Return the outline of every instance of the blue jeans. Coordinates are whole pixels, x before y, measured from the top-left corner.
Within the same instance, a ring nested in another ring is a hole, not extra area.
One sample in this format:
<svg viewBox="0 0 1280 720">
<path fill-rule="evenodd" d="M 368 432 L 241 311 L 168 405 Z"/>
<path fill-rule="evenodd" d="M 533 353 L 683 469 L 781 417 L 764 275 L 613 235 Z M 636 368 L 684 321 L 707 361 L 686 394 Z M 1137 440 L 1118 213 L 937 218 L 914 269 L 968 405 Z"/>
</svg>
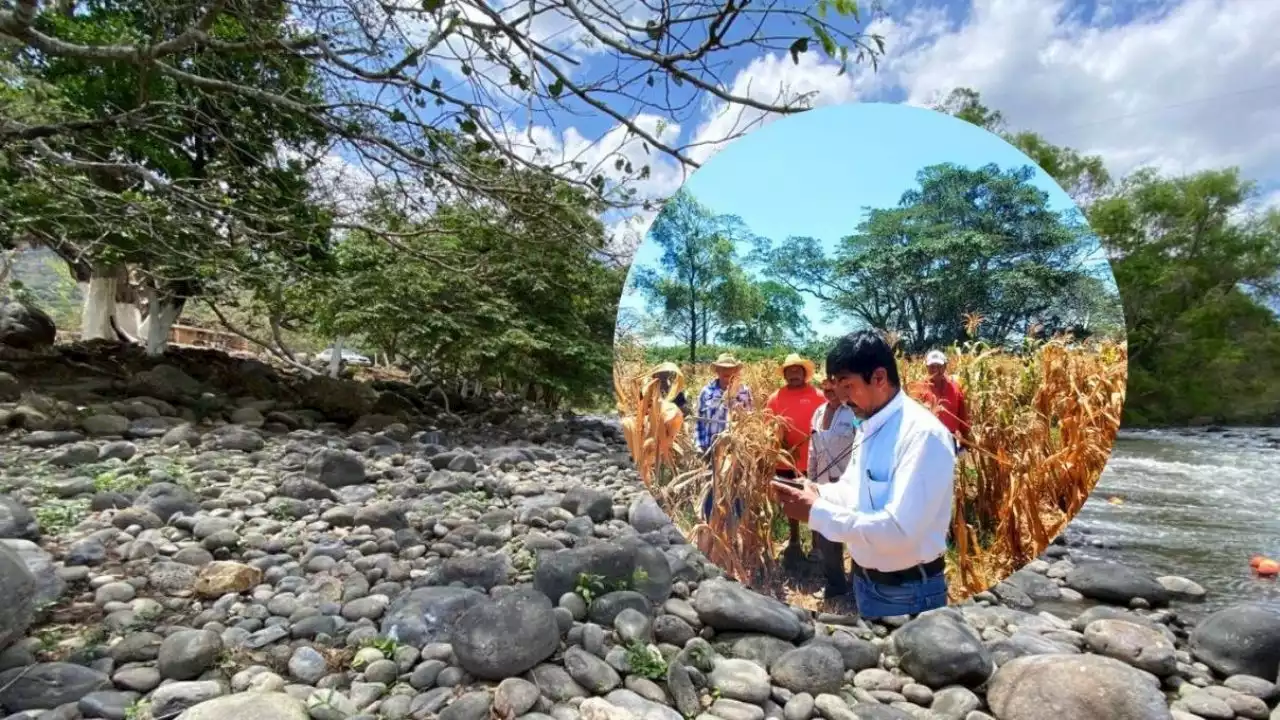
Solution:
<svg viewBox="0 0 1280 720">
<path fill-rule="evenodd" d="M 948 602 L 946 576 L 941 573 L 927 579 L 918 579 L 896 586 L 871 582 L 855 569 L 854 578 L 854 591 L 859 613 L 864 619 L 917 614 L 946 606 Z"/>
</svg>

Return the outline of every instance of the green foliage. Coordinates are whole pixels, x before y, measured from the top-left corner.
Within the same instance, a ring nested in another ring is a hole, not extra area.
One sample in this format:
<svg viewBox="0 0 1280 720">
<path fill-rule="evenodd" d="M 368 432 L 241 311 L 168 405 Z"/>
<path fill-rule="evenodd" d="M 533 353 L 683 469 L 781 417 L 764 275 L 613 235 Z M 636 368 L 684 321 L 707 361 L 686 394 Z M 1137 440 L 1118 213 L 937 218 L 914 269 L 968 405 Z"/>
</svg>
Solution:
<svg viewBox="0 0 1280 720">
<path fill-rule="evenodd" d="M 718 334 L 719 339 L 725 343 L 754 348 L 768 348 L 806 343 L 811 332 L 809 323 L 804 314 L 804 298 L 799 292 L 776 281 L 767 280 L 762 282 L 743 282 L 738 285 L 741 293 L 728 307 L 724 319 L 725 326 Z"/>
<path fill-rule="evenodd" d="M 685 361 L 698 356 L 698 347 L 717 341 L 760 348 L 791 342 L 802 342 L 810 329 L 803 313 L 803 297 L 781 283 L 757 280 L 749 274 L 737 249 L 755 238 L 738 217 L 716 215 L 684 188 L 665 204 L 650 229 L 647 241 L 656 243 L 663 251 L 658 267 L 636 267 L 634 286 L 644 294 L 650 308 L 661 320 L 648 334 L 677 338 L 686 348 Z"/>
<path fill-rule="evenodd" d="M 656 681 L 665 680 L 668 669 L 668 665 L 662 655 L 656 649 L 638 641 L 634 641 L 626 646 L 626 656 L 627 664 L 632 673 Z"/>
<path fill-rule="evenodd" d="M 575 585 L 575 593 L 579 595 L 588 605 L 596 598 L 607 592 L 604 576 L 587 573 L 582 573 L 579 576 Z"/>
<path fill-rule="evenodd" d="M 636 568 L 629 577 L 611 581 L 600 575 L 585 573 L 579 574 L 575 586 L 575 592 L 589 604 L 595 599 L 609 592 L 633 590 L 649 580 L 649 574 L 642 568 Z"/>
<path fill-rule="evenodd" d="M 366 638 L 362 643 L 362 647 L 369 647 L 378 650 L 384 657 L 389 659 L 393 658 L 396 652 L 401 645 L 394 638 L 383 637 L 378 637 Z"/>
<path fill-rule="evenodd" d="M 320 336 L 352 336 L 390 356 L 403 358 L 430 380 L 443 381 L 458 377 L 497 382 L 519 390 L 532 383 L 557 397 L 573 400 L 608 388 L 612 361 L 611 340 L 624 271 L 596 259 L 605 244 L 604 230 L 589 199 L 566 186 L 523 175 L 525 187 L 545 190 L 513 197 L 507 214 L 460 205 L 439 207 L 429 222 L 412 222 L 386 206 L 370 219 L 398 237 L 394 247 L 382 236 L 359 231 L 351 233 L 334 250 L 335 271 L 283 291 L 296 316 L 309 317 Z"/>
<path fill-rule="evenodd" d="M 1254 191 L 1235 171 L 1208 171 L 1181 178 L 1163 178 L 1147 170 L 1127 178 L 1114 196 L 1096 202 L 1090 210 L 1091 221 L 1113 252 L 1113 269 L 1124 296 L 1130 348 L 1130 370 L 1127 411 L 1131 421 L 1157 424 L 1192 421 L 1251 422 L 1274 419 L 1280 406 L 1280 389 L 1273 380 L 1280 368 L 1280 321 L 1258 298 L 1274 297 L 1280 266 L 1280 213 L 1273 212 L 1242 219 L 1236 217 Z"/>
<path fill-rule="evenodd" d="M 42 532 L 51 535 L 56 535 L 75 527 L 87 517 L 89 510 L 89 500 L 63 500 L 46 497 L 34 508 L 34 514 Z"/>
<path fill-rule="evenodd" d="M 327 213 L 310 203 L 302 164 L 280 161 L 280 151 L 324 142 L 329 132 L 306 115 L 233 93 L 208 92 L 142 63 L 57 52 L 46 55 L 36 50 L 17 55 L 11 70 L 23 82 L 0 97 L 0 103 L 20 109 L 28 121 L 97 121 L 123 113 L 135 113 L 135 121 L 84 124 L 72 144 L 55 137 L 47 141 L 52 152 L 68 151 L 123 166 L 95 168 L 48 162 L 36 146 L 14 146 L 0 161 L 0 236 L 46 244 L 68 260 L 83 281 L 91 272 L 129 263 L 159 287 L 180 281 L 184 296 L 256 274 L 277 278 L 283 266 L 312 261 L 327 237 Z M 183 71 L 308 102 L 320 101 L 320 90 L 306 58 L 284 53 L 263 53 L 254 43 L 291 38 L 287 4 L 281 1 L 253 6 L 227 5 L 208 29 L 209 43 L 250 49 L 211 53 L 199 42 L 165 60 Z M 203 8 L 197 5 L 122 0 L 81 5 L 71 14 L 51 5 L 36 16 L 35 29 L 71 43 L 87 45 L 135 44 L 177 35 L 194 24 Z"/>
<path fill-rule="evenodd" d="M 966 341 L 965 314 L 976 313 L 984 317 L 977 339 L 999 343 L 1038 324 L 1070 326 L 1098 319 L 1078 302 L 1081 287 L 1104 292 L 1101 282 L 1081 266 L 1089 247 L 1087 227 L 1071 214 L 1056 212 L 1048 204 L 1048 194 L 1032 185 L 1033 168 L 1002 169 L 993 164 L 974 169 L 945 164 L 920 169 L 917 188 L 905 192 L 897 208 L 870 208 L 854 234 L 845 237 L 830 257 L 815 238 L 793 237 L 778 244 L 762 243 L 758 253 L 770 278 L 818 298 L 830 314 L 850 318 L 863 326 L 899 332 L 909 352 Z"/>
<path fill-rule="evenodd" d="M 115 471 L 110 470 L 98 474 L 94 478 L 94 487 L 97 492 L 127 492 L 141 490 L 150 484 L 150 479 L 129 474 L 119 474 Z"/>
<path fill-rule="evenodd" d="M 1089 223 L 1108 252 L 1117 285 L 1121 293 L 1129 347 L 1129 374 L 1123 422 L 1128 426 L 1158 426 L 1194 423 L 1273 423 L 1280 419 L 1280 388 L 1274 380 L 1280 368 L 1280 325 L 1274 309 L 1280 272 L 1280 212 L 1248 212 L 1256 190 L 1233 169 L 1207 171 L 1183 177 L 1168 177 L 1146 168 L 1116 182 L 1107 173 L 1100 157 L 1082 155 L 1073 149 L 1053 146 L 1033 132 L 1006 133 L 1001 114 L 984 106 L 977 92 L 963 88 L 955 90 L 940 109 L 999 134 L 1031 157 L 1085 208 Z M 1087 286 L 1078 289 L 1075 302 L 1087 304 L 1092 293 Z"/>
</svg>

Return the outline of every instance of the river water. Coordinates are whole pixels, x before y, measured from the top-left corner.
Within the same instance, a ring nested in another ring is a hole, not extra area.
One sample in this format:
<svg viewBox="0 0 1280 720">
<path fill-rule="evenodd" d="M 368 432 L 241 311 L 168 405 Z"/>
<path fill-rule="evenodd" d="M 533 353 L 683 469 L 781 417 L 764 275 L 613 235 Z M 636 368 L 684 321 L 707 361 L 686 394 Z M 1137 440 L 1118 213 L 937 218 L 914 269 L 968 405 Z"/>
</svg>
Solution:
<svg viewBox="0 0 1280 720">
<path fill-rule="evenodd" d="M 1204 602 L 1180 607 L 1185 615 L 1199 616 L 1226 605 L 1244 601 L 1256 601 L 1280 607 L 1280 583 L 1274 578 L 1260 578 L 1252 574 L 1248 560 L 1257 553 L 1280 560 L 1280 428 L 1238 428 L 1223 432 L 1176 430 L 1122 432 L 1096 489 L 1071 527 L 1090 533 L 1088 554 L 1130 564 L 1158 575 L 1181 575 L 1200 583 L 1209 592 Z M 1122 500 L 1121 505 L 1108 502 L 1112 496 Z"/>
</svg>

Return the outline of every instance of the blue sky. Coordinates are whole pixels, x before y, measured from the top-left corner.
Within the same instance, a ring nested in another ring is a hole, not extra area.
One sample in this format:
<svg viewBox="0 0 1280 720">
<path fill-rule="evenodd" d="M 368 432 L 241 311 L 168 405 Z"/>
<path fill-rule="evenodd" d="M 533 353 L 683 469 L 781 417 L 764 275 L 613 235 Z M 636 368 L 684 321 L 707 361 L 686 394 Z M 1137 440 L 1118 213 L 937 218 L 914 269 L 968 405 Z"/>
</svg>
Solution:
<svg viewBox="0 0 1280 720">
<path fill-rule="evenodd" d="M 733 95 L 772 104 L 781 95 L 808 94 L 814 107 L 860 102 L 887 102 L 929 107 L 959 86 L 979 90 L 986 105 L 1003 112 L 1008 129 L 1035 131 L 1052 143 L 1101 157 L 1117 178 L 1145 166 L 1173 176 L 1234 166 L 1260 190 L 1252 208 L 1280 207 L 1280 126 L 1274 120 L 1280 101 L 1280 47 L 1274 43 L 1272 28 L 1280 27 L 1280 3 L 1263 0 L 881 0 L 886 12 L 859 25 L 844 20 L 842 28 L 883 36 L 886 50 L 877 68 L 857 63 L 845 74 L 815 48 L 796 65 L 785 53 L 786 39 L 778 39 L 771 51 L 746 43 L 697 63 L 713 69 L 721 87 Z M 763 113 L 724 105 L 686 83 L 682 88 L 660 75 L 650 87 L 634 61 L 615 52 L 588 48 L 571 24 L 548 13 L 535 36 L 577 64 L 562 68 L 578 80 L 612 86 L 615 75 L 628 79 L 623 92 L 595 96 L 622 116 L 650 129 L 663 126 L 662 141 L 690 150 L 700 164 L 728 145 L 721 141 L 760 122 Z M 567 94 L 558 103 L 528 102 L 512 96 L 499 103 L 503 121 L 513 138 L 532 131 L 549 154 L 539 161 L 584 160 L 590 168 L 611 168 L 619 158 L 652 168 L 652 177 L 635 185 L 640 198 L 661 199 L 678 189 L 691 170 L 628 137 L 620 121 Z M 506 77 L 463 76 L 450 62 L 432 60 L 423 78 L 439 77 L 447 89 L 463 97 L 501 97 Z M 604 217 L 620 246 L 633 246 L 653 218 L 653 211 L 613 213 Z M 795 37 L 802 27 L 791 18 L 775 16 L 760 32 L 775 38 Z M 637 0 L 605 0 L 603 6 L 643 25 L 644 5 Z M 732 41 L 743 41 L 750 23 L 737 23 Z M 809 7 L 808 0 L 783 1 L 781 10 Z M 363 183 L 358 173 L 346 185 Z M 683 40 L 697 44 L 700 33 Z"/>
<path fill-rule="evenodd" d="M 928 16 L 933 24 L 961 28 L 973 19 L 975 8 L 993 4 L 1000 7 L 1000 2 L 970 2 L 963 0 L 880 0 L 885 12 L 879 22 L 863 23 L 864 31 L 885 34 L 889 37 L 887 50 L 890 55 L 903 51 L 924 39 L 915 37 L 908 41 L 899 31 L 910 18 Z M 1063 19 L 1071 19 L 1090 29 L 1122 28 L 1138 20 L 1144 21 L 1165 16 L 1180 3 L 1163 0 L 1119 0 L 1112 2 L 1097 0 L 1058 2 L 1051 0 L 1021 0 L 1047 7 L 1060 6 Z M 591 138 L 601 136 L 615 125 L 615 121 L 577 100 L 570 100 L 565 104 L 575 112 L 552 112 L 559 125 L 569 124 Z M 653 87 L 634 87 L 636 95 L 664 105 L 679 106 L 696 102 L 700 93 L 690 86 L 660 81 Z M 718 74 L 729 80 L 760 55 L 759 50 L 748 44 L 717 54 Z M 878 102 L 903 102 L 911 93 L 909 85 L 885 83 L 869 89 L 860 99 Z M 617 57 L 601 54 L 590 54 L 581 59 L 574 73 L 580 77 L 592 76 L 596 72 L 617 67 Z M 763 23 L 760 33 L 775 37 L 793 35 L 800 31 L 791 18 L 775 14 Z M 692 142 L 697 134 L 697 124 L 681 122 L 680 142 Z M 856 30 L 859 26 L 851 20 L 835 20 L 834 16 L 827 19 L 845 30 Z M 779 5 L 788 9 L 809 8 L 809 2 L 784 2 Z M 863 20 L 870 18 L 871 2 L 858 2 Z M 566 33 L 554 37 L 572 46 L 572 34 Z M 453 93 L 462 90 L 466 82 L 444 86 Z M 623 1 L 615 4 L 634 9 L 637 3 Z M 814 43 L 813 55 L 820 55 Z M 633 65 L 624 59 L 622 66 Z"/>
<path fill-rule="evenodd" d="M 864 103 L 819 109 L 775 122 L 729 145 L 693 175 L 684 186 L 715 213 L 740 216 L 754 233 L 778 242 L 792 235 L 818 238 L 830 253 L 841 237 L 851 234 L 865 215 L 865 209 L 897 206 L 902 193 L 917 186 L 916 175 L 922 167 L 947 162 L 972 168 L 993 163 L 1005 169 L 1034 165 L 1025 155 L 998 137 L 968 123 L 932 111 L 891 103 Z M 637 266 L 657 267 L 662 249 L 647 240 L 637 251 L 621 306 L 643 313 L 644 298 L 630 287 Z M 854 329 L 848 318 L 824 319 L 818 300 L 806 298 L 806 315 L 815 331 L 825 337 Z M 1076 205 L 1049 176 L 1037 167 L 1032 183 L 1047 193 L 1050 207 L 1061 212 L 1075 212 Z M 1088 249 L 1110 283 L 1114 283 L 1095 240 Z M 751 248 L 743 247 L 739 255 L 746 255 Z"/>
</svg>

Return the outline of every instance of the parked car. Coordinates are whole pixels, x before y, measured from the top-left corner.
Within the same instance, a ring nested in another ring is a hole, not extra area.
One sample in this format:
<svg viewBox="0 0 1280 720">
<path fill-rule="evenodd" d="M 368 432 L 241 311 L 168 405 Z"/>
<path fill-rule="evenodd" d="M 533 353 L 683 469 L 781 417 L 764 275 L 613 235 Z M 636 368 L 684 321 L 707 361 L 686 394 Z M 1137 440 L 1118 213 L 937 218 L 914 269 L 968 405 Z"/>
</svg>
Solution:
<svg viewBox="0 0 1280 720">
<path fill-rule="evenodd" d="M 341 361 L 347 364 L 354 365 L 368 366 L 372 365 L 372 361 L 367 357 L 353 351 L 347 350 L 341 350 Z M 317 356 L 317 360 L 326 363 L 330 362 L 334 351 L 331 347 L 320 352 Z"/>
</svg>

